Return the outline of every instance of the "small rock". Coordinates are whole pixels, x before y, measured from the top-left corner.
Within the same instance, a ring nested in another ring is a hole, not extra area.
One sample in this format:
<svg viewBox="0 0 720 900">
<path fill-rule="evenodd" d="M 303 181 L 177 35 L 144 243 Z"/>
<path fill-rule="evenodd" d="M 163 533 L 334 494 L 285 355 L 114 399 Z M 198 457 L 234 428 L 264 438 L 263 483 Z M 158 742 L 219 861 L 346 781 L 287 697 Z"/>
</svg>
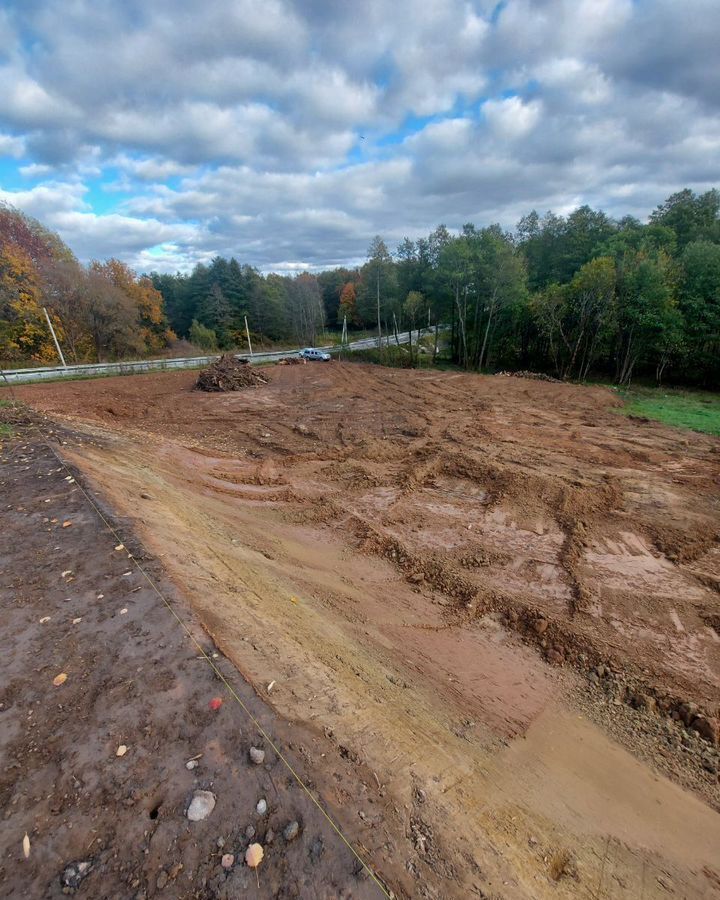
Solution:
<svg viewBox="0 0 720 900">
<path fill-rule="evenodd" d="M 122 757 L 126 754 L 128 749 L 127 745 L 122 744 L 120 745 L 119 745 L 116 751 L 116 756 L 118 757 Z"/>
<path fill-rule="evenodd" d="M 298 836 L 300 828 L 298 821 L 292 821 L 287 825 L 283 831 L 283 835 L 286 841 L 291 842 Z"/>
<path fill-rule="evenodd" d="M 260 799 L 256 806 L 256 812 L 260 815 L 264 815 L 267 811 L 267 803 L 265 799 Z"/>
<path fill-rule="evenodd" d="M 71 863 L 65 868 L 61 877 L 61 882 L 64 887 L 73 890 L 77 889 L 84 878 L 88 875 L 92 868 L 92 861 L 79 861 Z"/>
<path fill-rule="evenodd" d="M 720 739 L 720 723 L 717 719 L 700 715 L 695 718 L 690 726 L 692 730 L 696 732 L 707 741 L 713 745 L 717 745 Z"/>
<path fill-rule="evenodd" d="M 186 764 L 186 769 L 191 770 L 195 769 L 198 765 L 198 761 L 196 760 L 189 760 Z"/>
<path fill-rule="evenodd" d="M 265 758 L 265 751 L 259 748 L 251 747 L 249 751 L 250 760 L 257 765 L 263 765 Z"/>
<path fill-rule="evenodd" d="M 712 774 L 716 774 L 718 770 L 716 763 L 709 757 L 703 757 L 702 762 L 703 768 L 707 771 Z"/>
<path fill-rule="evenodd" d="M 158 875 L 156 885 L 158 890 L 163 890 L 168 882 L 168 874 L 163 870 L 161 870 Z"/>
<path fill-rule="evenodd" d="M 550 649 L 547 653 L 547 659 L 551 664 L 556 665 L 560 665 L 564 662 L 564 657 L 560 653 L 553 649 Z"/>
<path fill-rule="evenodd" d="M 234 865 L 235 859 L 234 854 L 227 853 L 222 856 L 221 860 L 221 864 L 224 869 L 230 869 Z"/>
<path fill-rule="evenodd" d="M 191 821 L 200 821 L 205 819 L 213 810 L 216 803 L 216 799 L 214 793 L 207 791 L 199 790 L 194 792 L 192 800 L 187 811 L 187 818 Z"/>
<path fill-rule="evenodd" d="M 698 712 L 698 708 L 696 704 L 689 702 L 679 705 L 678 712 L 679 716 L 686 726 L 690 726 Z"/>
<path fill-rule="evenodd" d="M 217 839 L 216 843 L 219 849 L 223 849 L 225 845 L 225 841 L 223 837 L 222 836 Z"/>
<path fill-rule="evenodd" d="M 269 845 L 273 843 L 275 836 L 275 834 L 272 828 L 269 828 L 266 833 L 265 840 L 265 845 Z"/>
<path fill-rule="evenodd" d="M 540 635 L 544 634 L 547 629 L 548 625 L 547 620 L 543 619 L 538 619 L 534 624 L 534 629 L 536 634 Z"/>
<path fill-rule="evenodd" d="M 249 839 L 253 838 L 255 834 L 255 828 L 251 825 L 249 825 L 245 830 L 245 836 Z"/>
<path fill-rule="evenodd" d="M 410 575 L 408 579 L 410 583 L 417 584 L 424 582 L 425 578 L 424 574 L 420 572 L 417 572 Z"/>
</svg>

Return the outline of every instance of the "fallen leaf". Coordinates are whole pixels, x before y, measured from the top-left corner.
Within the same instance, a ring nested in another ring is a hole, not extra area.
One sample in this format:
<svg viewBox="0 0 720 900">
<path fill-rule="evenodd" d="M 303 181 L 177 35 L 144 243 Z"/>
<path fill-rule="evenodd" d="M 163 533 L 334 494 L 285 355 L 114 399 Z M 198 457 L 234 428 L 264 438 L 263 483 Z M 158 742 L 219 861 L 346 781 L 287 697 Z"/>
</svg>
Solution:
<svg viewBox="0 0 720 900">
<path fill-rule="evenodd" d="M 123 757 L 127 752 L 128 748 L 126 745 L 122 744 L 120 745 L 119 745 L 116 752 L 116 756 L 119 757 Z"/>
<path fill-rule="evenodd" d="M 82 621 L 82 617 L 77 617 L 72 620 L 72 624 L 77 624 L 81 622 Z"/>
<path fill-rule="evenodd" d="M 71 575 L 72 575 L 72 570 L 66 570 L 61 573 L 61 577 L 65 578 Z"/>
<path fill-rule="evenodd" d="M 275 686 L 276 682 L 275 680 L 274 680 L 269 683 L 267 688 L 267 692 L 270 693 L 273 687 Z"/>
<path fill-rule="evenodd" d="M 245 855 L 245 860 L 247 865 L 252 868 L 256 868 L 260 863 L 264 856 L 264 851 L 262 846 L 257 843 L 252 843 L 247 849 Z"/>
<path fill-rule="evenodd" d="M 121 543 L 114 547 L 114 548 L 116 551 L 120 551 L 124 549 L 124 544 Z"/>
<path fill-rule="evenodd" d="M 298 598 L 294 596 L 291 596 L 290 599 L 293 603 L 297 604 L 298 600 Z"/>
<path fill-rule="evenodd" d="M 39 621 L 40 624 L 44 624 L 48 622 L 52 618 L 49 616 L 43 616 Z"/>
<path fill-rule="evenodd" d="M 68 520 L 67 520 L 62 523 L 62 527 L 65 528 L 72 526 L 72 521 Z"/>
<path fill-rule="evenodd" d="M 23 849 L 24 856 L 26 859 L 29 858 L 30 852 L 30 840 L 28 834 L 26 833 L 23 839 L 22 845 Z"/>
<path fill-rule="evenodd" d="M 104 594 L 98 594 L 97 597 L 98 600 L 100 600 L 104 598 Z"/>
<path fill-rule="evenodd" d="M 128 613 L 128 609 L 126 608 L 122 608 L 120 611 L 120 615 L 123 615 Z"/>
<path fill-rule="evenodd" d="M 58 686 L 62 685 L 67 679 L 67 673 L 61 673 L 53 679 L 53 685 Z"/>
<path fill-rule="evenodd" d="M 219 710 L 222 705 L 223 701 L 220 697 L 215 697 L 209 701 L 209 708 L 214 711 Z"/>
</svg>

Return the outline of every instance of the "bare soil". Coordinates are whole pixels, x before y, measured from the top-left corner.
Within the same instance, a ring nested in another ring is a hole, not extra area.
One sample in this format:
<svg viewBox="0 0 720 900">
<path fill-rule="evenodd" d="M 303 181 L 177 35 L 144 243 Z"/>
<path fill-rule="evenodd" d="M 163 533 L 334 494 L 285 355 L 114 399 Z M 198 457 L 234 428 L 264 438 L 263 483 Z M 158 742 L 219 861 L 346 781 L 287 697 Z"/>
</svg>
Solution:
<svg viewBox="0 0 720 900">
<path fill-rule="evenodd" d="M 243 394 L 204 395 L 194 391 L 192 373 L 170 373 L 21 388 L 16 394 L 72 433 L 62 450 L 119 515 L 126 516 L 220 649 L 259 692 L 276 682 L 267 702 L 296 728 L 312 727 L 336 748 L 335 755 L 367 767 L 383 797 L 382 812 L 356 799 L 351 836 L 363 842 L 384 828 L 391 837 L 375 862 L 397 895 L 439 897 L 705 897 L 720 894 L 718 751 L 713 739 L 720 695 L 720 540 L 720 442 L 715 438 L 627 420 L 614 412 L 617 401 L 609 390 L 520 379 L 332 365 L 275 368 L 271 384 Z M 329 787 L 325 759 L 313 758 L 312 775 L 321 793 Z"/>
</svg>

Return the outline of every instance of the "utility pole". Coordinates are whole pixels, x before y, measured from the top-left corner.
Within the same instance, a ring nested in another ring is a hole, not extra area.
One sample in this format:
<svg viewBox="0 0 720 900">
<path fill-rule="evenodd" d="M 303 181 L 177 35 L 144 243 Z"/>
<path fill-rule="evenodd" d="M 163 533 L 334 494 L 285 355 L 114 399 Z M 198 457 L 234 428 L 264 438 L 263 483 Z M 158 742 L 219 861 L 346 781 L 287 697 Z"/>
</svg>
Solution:
<svg viewBox="0 0 720 900">
<path fill-rule="evenodd" d="M 45 315 L 48 326 L 55 344 L 58 355 L 64 368 L 68 368 L 63 354 L 58 341 L 56 334 L 50 319 L 47 309 L 43 306 L 43 311 Z"/>
<path fill-rule="evenodd" d="M 348 343 L 347 324 L 347 317 L 344 313 L 341 341 L 341 345 L 344 345 Z"/>
<path fill-rule="evenodd" d="M 378 260 L 376 264 L 377 267 L 376 272 L 377 300 L 377 314 L 378 336 L 378 348 L 382 349 L 381 313 L 380 306 L 380 264 Z"/>
<path fill-rule="evenodd" d="M 244 318 L 247 339 L 250 355 L 252 358 L 253 353 L 248 324 L 247 314 Z"/>
</svg>

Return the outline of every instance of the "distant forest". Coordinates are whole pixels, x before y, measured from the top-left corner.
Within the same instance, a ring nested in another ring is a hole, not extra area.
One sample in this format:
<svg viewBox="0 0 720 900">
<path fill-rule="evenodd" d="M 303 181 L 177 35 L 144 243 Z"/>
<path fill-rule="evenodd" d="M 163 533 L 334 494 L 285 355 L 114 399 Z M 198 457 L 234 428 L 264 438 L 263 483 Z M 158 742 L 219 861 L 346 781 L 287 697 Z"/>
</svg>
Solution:
<svg viewBox="0 0 720 900">
<path fill-rule="evenodd" d="M 243 345 L 246 318 L 254 338 L 313 345 L 326 330 L 373 330 L 385 337 L 397 330 L 447 324 L 452 361 L 468 370 L 533 369 L 580 381 L 596 375 L 626 385 L 635 376 L 720 388 L 720 193 L 715 189 L 699 195 L 686 189 L 671 196 L 652 213 L 646 225 L 631 217 L 615 220 L 584 205 L 567 216 L 530 212 L 511 233 L 496 225 L 480 228 L 468 223 L 455 235 L 442 225 L 425 238 L 403 240 L 392 253 L 380 236 L 373 239 L 363 266 L 294 276 L 263 275 L 250 265 L 218 257 L 187 275 L 151 274 L 138 278 L 116 261 L 80 268 L 67 250 L 54 249 L 52 264 L 28 258 L 24 266 L 36 267 L 36 298 L 52 310 L 61 329 L 72 329 L 73 305 L 63 293 L 60 274 L 72 267 L 84 283 L 85 306 L 97 285 L 122 292 L 132 300 L 125 304 L 125 326 L 134 315 L 134 326 L 103 342 L 100 329 L 90 327 L 86 312 L 81 354 L 90 359 L 138 351 L 126 345 L 132 335 L 149 350 L 176 335 L 210 351 Z M 38 356 L 21 334 L 24 312 L 12 266 L 19 249 L 6 234 L 0 214 L 0 359 L 12 359 L 12 353 Z M 60 242 L 35 223 L 7 208 L 31 227 Z"/>
</svg>

